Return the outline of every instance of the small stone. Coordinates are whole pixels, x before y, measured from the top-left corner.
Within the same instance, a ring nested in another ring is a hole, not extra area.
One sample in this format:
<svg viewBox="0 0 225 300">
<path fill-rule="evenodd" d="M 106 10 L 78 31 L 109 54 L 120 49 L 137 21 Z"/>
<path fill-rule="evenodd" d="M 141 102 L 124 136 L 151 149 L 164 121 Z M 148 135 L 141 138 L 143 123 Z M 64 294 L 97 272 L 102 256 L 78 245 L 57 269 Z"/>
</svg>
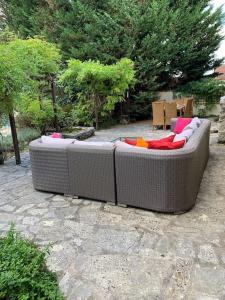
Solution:
<svg viewBox="0 0 225 300">
<path fill-rule="evenodd" d="M 35 217 L 25 217 L 23 220 L 23 224 L 28 225 L 35 225 L 39 220 L 39 218 Z"/>
<path fill-rule="evenodd" d="M 208 220 L 208 216 L 204 214 L 203 214 L 199 216 L 199 220 L 203 220 L 201 221 L 206 222 Z"/>
<path fill-rule="evenodd" d="M 195 290 L 202 293 L 212 295 L 218 296 L 219 295 L 224 295 L 225 291 L 225 283 L 224 285 L 225 279 L 225 270 L 219 266 L 217 268 L 196 266 L 195 274 L 194 275 L 192 279 L 193 285 Z"/>
<path fill-rule="evenodd" d="M 44 226 L 46 226 L 50 227 L 54 225 L 54 221 L 50 220 L 52 221 L 44 221 L 42 222 Z"/>
<path fill-rule="evenodd" d="M 64 201 L 56 201 L 58 202 L 53 202 L 51 205 L 51 207 L 56 208 L 60 208 L 69 207 L 69 203 L 68 203 Z"/>
<path fill-rule="evenodd" d="M 7 212 L 11 212 L 14 211 L 15 207 L 14 207 L 10 205 L 5 205 L 1 207 L 0 206 L 0 210 Z"/>
<path fill-rule="evenodd" d="M 219 261 L 218 260 L 212 246 L 210 245 L 202 245 L 201 247 L 200 245 L 200 250 L 198 256 L 199 260 L 203 263 L 211 263 L 215 264 Z"/>
<path fill-rule="evenodd" d="M 16 213 L 22 213 L 31 208 L 35 205 L 33 204 L 24 204 L 26 205 L 22 205 L 19 209 L 17 209 Z"/>
<path fill-rule="evenodd" d="M 194 246 L 192 242 L 192 241 L 185 239 L 181 239 L 177 241 L 176 246 L 176 250 L 177 256 L 184 259 L 187 258 L 194 258 L 195 256 Z"/>
<path fill-rule="evenodd" d="M 42 215 L 48 212 L 48 209 L 33 209 L 29 211 L 29 214 L 34 215 L 32 216 Z"/>
<path fill-rule="evenodd" d="M 80 199 L 73 199 L 72 202 L 73 204 L 78 205 L 82 203 L 84 201 Z"/>
<path fill-rule="evenodd" d="M 52 201 L 57 202 L 65 202 L 65 198 L 64 197 L 60 195 L 57 195 L 53 197 L 52 200 Z"/>
</svg>

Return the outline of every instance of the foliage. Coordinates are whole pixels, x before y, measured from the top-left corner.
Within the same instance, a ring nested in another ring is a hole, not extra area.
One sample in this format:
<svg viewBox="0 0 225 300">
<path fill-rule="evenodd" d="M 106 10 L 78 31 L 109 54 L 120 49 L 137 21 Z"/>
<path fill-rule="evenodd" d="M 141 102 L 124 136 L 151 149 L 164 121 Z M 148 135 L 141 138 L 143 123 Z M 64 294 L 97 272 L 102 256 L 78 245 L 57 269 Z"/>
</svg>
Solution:
<svg viewBox="0 0 225 300">
<path fill-rule="evenodd" d="M 214 11 L 209 0 L 188 1 L 184 0 L 175 1 L 169 0 L 147 0 L 143 1 L 137 0 L 73 0 L 69 1 L 59 0 L 26 1 L 22 0 L 0 0 L 6 17 L 6 24 L 24 37 L 39 34 L 44 36 L 50 41 L 57 43 L 63 52 L 64 60 L 73 57 L 80 60 L 98 60 L 103 64 L 113 64 L 122 57 L 127 57 L 134 61 L 137 81 L 135 89 L 131 93 L 131 105 L 135 107 L 136 115 L 145 108 L 141 114 L 148 112 L 150 100 L 153 92 L 159 89 L 175 88 L 177 85 L 200 79 L 206 71 L 215 67 L 221 63 L 212 54 L 216 51 L 222 39 L 220 32 L 223 15 L 221 8 Z"/>
<path fill-rule="evenodd" d="M 52 100 L 44 99 L 41 102 L 37 97 L 33 98 L 34 95 L 30 96 L 27 94 L 23 95 L 21 95 L 16 107 L 19 113 L 19 115 L 17 118 L 18 124 L 21 126 L 26 125 L 24 126 L 34 127 L 40 131 L 41 133 L 45 132 L 48 127 L 53 128 L 54 118 L 54 114 L 53 107 L 51 101 Z"/>
<path fill-rule="evenodd" d="M 22 90 L 24 86 L 28 80 L 23 68 L 23 63 L 20 58 L 15 51 L 11 51 L 8 44 L 0 44 L 0 54 L 1 52 L 0 59 L 0 112 L 3 113 L 3 112 L 8 113 L 13 110 L 15 100 L 18 95 Z"/>
<path fill-rule="evenodd" d="M 219 102 L 220 98 L 221 97 L 225 95 L 225 84 L 224 82 L 219 80 L 215 80 L 214 78 L 205 78 L 198 81 L 190 82 L 187 84 L 179 88 L 178 93 L 179 91 L 182 95 L 189 96 L 191 95 L 195 97 L 194 98 L 195 104 L 199 107 L 200 113 L 203 117 L 206 113 L 206 111 L 210 109 L 215 104 Z M 203 108 L 202 106 L 203 103 Z"/>
<path fill-rule="evenodd" d="M 225 84 L 224 82 L 219 80 L 215 80 L 214 78 L 204 78 L 203 80 L 191 82 L 179 89 L 183 94 L 188 95 L 192 95 L 194 96 L 196 101 L 199 101 L 204 100 L 209 104 L 219 103 L 220 97 L 221 97 L 225 95 Z"/>
<path fill-rule="evenodd" d="M 45 78 L 45 76 L 56 73 L 58 70 L 60 58 L 59 50 L 53 45 L 37 38 L 30 38 L 26 40 L 17 39 L 0 44 L 0 103 L 1 111 L 8 111 L 13 109 L 15 105 L 15 101 L 19 98 L 20 93 L 37 91 Z"/>
<path fill-rule="evenodd" d="M 73 56 L 82 60 L 91 59 L 98 59 L 104 63 L 111 63 L 126 55 L 135 61 L 137 81 L 135 90 L 131 94 L 131 110 L 135 116 L 148 114 L 152 97 L 152 92 L 159 88 L 175 86 L 177 81 L 182 83 L 201 78 L 205 71 L 219 64 L 211 54 L 216 50 L 221 39 L 219 33 L 222 17 L 221 9 L 212 13 L 211 6 L 208 6 L 209 1 L 158 1 L 154 0 L 140 1 L 116 0 L 98 1 L 90 0 L 82 1 L 74 0 L 65 2 L 61 0 L 47 1 L 21 1 L 21 6 L 14 0 L 10 0 L 5 3 L 7 22 L 12 28 L 19 28 L 20 33 L 24 36 L 37 33 L 45 35 L 49 40 L 57 42 L 63 51 L 65 57 Z M 19 14 L 15 11 L 19 6 L 21 10 Z M 10 21 L 13 12 L 14 19 Z M 25 28 L 20 29 L 19 25 Z"/>
<path fill-rule="evenodd" d="M 4 35 L 0 42 L 0 114 L 8 114 L 10 117 L 10 122 L 13 135 L 13 140 L 16 159 L 16 163 L 20 164 L 20 157 L 15 124 L 14 119 L 14 110 L 21 93 L 25 94 L 39 93 L 39 99 L 41 100 L 44 89 L 46 86 L 46 81 L 52 81 L 52 76 L 58 69 L 58 64 L 60 60 L 60 54 L 58 49 L 53 45 L 38 38 L 30 38 L 26 40 L 22 40 L 17 38 L 8 39 Z"/>
<path fill-rule="evenodd" d="M 18 138 L 20 149 L 22 149 L 26 148 L 30 141 L 31 142 L 33 140 L 38 138 L 39 136 L 40 138 L 40 131 L 34 128 L 25 127 L 23 128 L 19 128 L 18 131 Z M 4 149 L 9 150 L 11 151 L 13 148 L 13 144 L 11 135 L 9 135 L 3 138 L 3 145 Z"/>
<path fill-rule="evenodd" d="M 86 124 L 95 117 L 96 128 L 98 124 L 99 113 L 103 116 L 107 115 L 114 110 L 116 103 L 123 101 L 125 92 L 134 82 L 134 73 L 133 62 L 126 58 L 124 58 L 114 64 L 110 65 L 104 65 L 100 62 L 88 61 L 84 62 L 74 59 L 68 60 L 68 68 L 60 75 L 59 82 L 65 86 L 65 91 L 73 96 L 74 86 L 79 90 L 78 99 L 79 99 L 74 112 L 77 118 L 78 122 L 82 122 Z"/>
<path fill-rule="evenodd" d="M 0 267 L 1 271 L 0 276 L 0 299 L 23 300 L 45 299 L 60 300 L 64 299 L 57 285 L 56 276 L 48 270 L 45 264 L 45 260 L 48 250 L 40 251 L 37 246 L 25 240 L 15 230 L 12 226 L 6 237 L 0 239 Z"/>
</svg>

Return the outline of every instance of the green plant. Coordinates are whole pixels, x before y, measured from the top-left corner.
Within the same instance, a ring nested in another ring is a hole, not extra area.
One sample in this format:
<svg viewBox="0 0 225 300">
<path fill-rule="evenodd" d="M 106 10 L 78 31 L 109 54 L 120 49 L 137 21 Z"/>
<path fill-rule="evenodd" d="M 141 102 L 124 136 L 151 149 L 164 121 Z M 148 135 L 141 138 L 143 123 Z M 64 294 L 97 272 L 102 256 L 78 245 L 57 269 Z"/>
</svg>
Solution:
<svg viewBox="0 0 225 300">
<path fill-rule="evenodd" d="M 74 113 L 78 122 L 82 122 L 85 124 L 89 123 L 94 118 L 96 126 L 96 129 L 98 129 L 100 115 L 104 117 L 114 110 L 116 104 L 123 101 L 125 92 L 128 88 L 134 84 L 134 66 L 132 61 L 126 58 L 124 58 L 114 64 L 110 65 L 104 65 L 99 62 L 89 61 L 82 62 L 78 60 L 74 59 L 69 60 L 68 67 L 61 75 L 59 79 L 59 83 L 65 86 L 65 91 L 73 95 L 74 90 L 74 86 L 79 89 L 78 98 L 78 102 L 74 109 Z"/>
<path fill-rule="evenodd" d="M 221 30 L 224 15 L 221 8 L 214 9 L 210 0 L 175 0 L 72 0 L 68 1 L 62 0 L 41 1 L 35 0 L 0 0 L 1 5 L 5 18 L 5 22 L 10 28 L 20 32 L 25 37 L 39 34 L 45 36 L 47 40 L 57 43 L 62 51 L 64 60 L 71 58 L 76 58 L 82 61 L 89 60 L 98 60 L 104 64 L 113 64 L 122 57 L 127 57 L 135 62 L 135 68 L 137 81 L 136 86 L 131 92 L 131 117 L 145 117 L 149 115 L 149 100 L 153 91 L 164 88 L 176 88 L 177 84 L 198 80 L 203 77 L 205 72 L 214 68 L 221 62 L 214 54 L 223 38 Z"/>
<path fill-rule="evenodd" d="M 0 43 L 0 112 L 9 115 L 15 153 L 16 159 L 16 163 L 20 165 L 20 157 L 17 134 L 14 116 L 14 111 L 22 94 L 38 94 L 40 101 L 43 93 L 43 86 L 45 86 L 47 81 L 53 83 L 53 79 L 52 78 L 54 74 L 58 69 L 58 65 L 60 58 L 59 50 L 53 45 L 38 38 L 31 38 L 26 40 L 22 40 L 17 38 L 9 41 L 4 41 Z M 54 116 L 56 119 L 56 110 L 55 101 L 53 101 Z"/>
<path fill-rule="evenodd" d="M 189 83 L 185 85 L 180 87 L 178 91 L 181 95 L 188 96 L 194 96 L 195 105 L 197 106 L 199 115 L 201 116 L 205 116 L 207 111 L 211 109 L 216 103 L 219 103 L 220 97 L 224 96 L 225 94 L 225 84 L 223 81 L 217 80 L 213 78 L 205 78 L 198 81 L 190 82 Z"/>
<path fill-rule="evenodd" d="M 6 236 L 6 237 L 0 239 L 0 249 L 1 247 L 0 256 L 0 299 L 19 300 L 62 300 L 64 299 L 58 287 L 56 276 L 47 269 L 45 262 L 46 256 L 48 253 L 47 249 L 40 251 L 37 246 L 22 238 L 20 234 L 15 229 L 13 225 L 11 227 Z"/>
<path fill-rule="evenodd" d="M 40 137 L 40 131 L 34 128 L 31 128 L 27 127 L 25 128 L 19 128 L 17 133 L 18 137 L 18 141 L 19 143 L 20 149 L 24 149 L 31 141 Z M 13 149 L 13 143 L 11 135 L 8 135 L 3 138 L 3 145 L 6 150 L 10 150 L 9 151 Z"/>
<path fill-rule="evenodd" d="M 17 117 L 18 124 L 21 126 L 34 127 L 40 131 L 43 135 L 45 133 L 46 129 L 55 127 L 54 126 L 54 116 L 55 116 L 51 100 L 47 99 L 42 99 L 40 102 L 40 100 L 36 98 L 32 98 L 36 95 L 22 94 L 18 102 L 16 107 L 19 113 Z M 60 115 L 62 110 L 58 109 L 57 111 L 58 115 Z"/>
</svg>

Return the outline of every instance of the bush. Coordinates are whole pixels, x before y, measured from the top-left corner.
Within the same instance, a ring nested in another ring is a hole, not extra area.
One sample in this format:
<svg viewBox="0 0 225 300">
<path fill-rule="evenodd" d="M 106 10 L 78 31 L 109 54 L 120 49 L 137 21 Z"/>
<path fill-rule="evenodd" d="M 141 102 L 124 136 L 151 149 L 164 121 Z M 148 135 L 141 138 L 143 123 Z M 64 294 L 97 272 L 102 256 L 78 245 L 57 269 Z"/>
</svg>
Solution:
<svg viewBox="0 0 225 300">
<path fill-rule="evenodd" d="M 40 131 L 37 130 L 33 128 L 20 128 L 22 129 L 18 129 L 17 136 L 18 134 L 18 139 L 20 148 L 22 149 L 27 146 L 29 142 L 39 137 L 40 137 Z M 7 149 L 12 149 L 13 147 L 13 143 L 11 135 L 9 135 L 3 138 L 3 147 Z"/>
<path fill-rule="evenodd" d="M 201 115 L 204 115 L 214 104 L 219 103 L 220 97 L 224 96 L 225 94 L 225 84 L 223 81 L 217 80 L 213 78 L 204 78 L 204 79 L 197 81 L 191 82 L 179 88 L 179 92 L 183 95 L 188 96 L 194 96 L 195 105 L 198 107 L 203 105 L 204 108 L 200 108 L 199 110 L 201 111 Z"/>
<path fill-rule="evenodd" d="M 122 58 L 117 63 L 110 65 L 105 65 L 97 61 L 97 62 L 89 60 L 89 61 L 82 62 L 76 59 L 70 59 L 68 62 L 68 67 L 61 75 L 59 79 L 60 84 L 65 87 L 65 91 L 74 97 L 74 87 L 80 92 L 76 95 L 78 100 L 75 108 L 74 113 L 78 123 L 82 123 L 85 125 L 92 125 L 94 122 L 98 130 L 99 121 L 101 117 L 108 117 L 115 108 L 116 104 L 124 101 L 124 96 L 127 89 L 135 83 L 134 74 L 134 64 L 130 59 Z"/>
<path fill-rule="evenodd" d="M 17 107 L 19 114 L 17 117 L 17 121 L 20 127 L 34 127 L 43 133 L 49 128 L 53 128 L 54 127 L 53 122 L 54 124 L 54 113 L 52 104 L 51 100 L 47 99 L 43 99 L 42 101 L 33 98 L 28 95 L 22 95 L 20 99 L 20 101 L 17 105 Z"/>
<path fill-rule="evenodd" d="M 56 277 L 52 272 L 48 271 L 45 262 L 46 255 L 49 251 L 40 251 L 37 246 L 25 240 L 15 230 L 12 225 L 6 237 L 0 239 L 0 249 L 1 247 L 0 256 L 0 299 L 9 300 L 35 300 L 40 299 L 45 300 L 63 300 L 64 298 L 58 287 Z"/>
</svg>

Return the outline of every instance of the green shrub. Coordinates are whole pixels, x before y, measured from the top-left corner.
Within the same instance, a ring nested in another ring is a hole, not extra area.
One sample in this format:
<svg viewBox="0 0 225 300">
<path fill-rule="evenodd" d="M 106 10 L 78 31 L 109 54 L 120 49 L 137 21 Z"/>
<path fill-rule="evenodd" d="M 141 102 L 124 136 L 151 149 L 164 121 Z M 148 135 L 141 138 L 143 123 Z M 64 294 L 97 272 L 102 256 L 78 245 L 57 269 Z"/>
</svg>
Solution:
<svg viewBox="0 0 225 300">
<path fill-rule="evenodd" d="M 19 126 L 23 127 L 24 125 L 30 127 L 34 127 L 41 131 L 43 133 L 45 132 L 46 128 L 51 127 L 53 126 L 54 118 L 54 113 L 52 104 L 51 100 L 47 99 L 44 99 L 41 101 L 33 96 L 23 94 L 17 104 L 17 109 L 19 113 L 17 117 L 17 121 L 19 125 Z"/>
<path fill-rule="evenodd" d="M 40 131 L 34 128 L 20 128 L 22 129 L 18 129 L 18 134 L 17 132 L 19 144 L 21 149 L 22 149 L 31 141 L 39 137 L 40 137 Z M 4 148 L 9 149 L 13 148 L 13 144 L 11 135 L 9 135 L 3 138 L 3 144 Z"/>
<path fill-rule="evenodd" d="M 9 300 L 54 300 L 63 300 L 64 298 L 58 287 L 56 276 L 52 272 L 48 271 L 45 262 L 46 255 L 49 251 L 40 251 L 37 246 L 25 240 L 15 230 L 12 225 L 6 237 L 0 239 L 0 283 L 0 299 Z"/>
<path fill-rule="evenodd" d="M 71 97 L 74 96 L 74 87 L 79 91 L 77 94 L 77 102 L 74 110 L 74 114 L 77 122 L 86 125 L 90 125 L 95 123 L 97 130 L 101 116 L 104 118 L 110 115 L 115 108 L 116 104 L 124 101 L 124 96 L 126 91 L 129 87 L 134 85 L 135 79 L 134 64 L 130 59 L 122 58 L 117 63 L 110 65 L 105 65 L 97 61 L 82 61 L 75 59 L 70 59 L 68 62 L 68 67 L 61 75 L 59 79 L 60 84 L 65 87 L 65 91 L 69 93 Z"/>
<path fill-rule="evenodd" d="M 178 91 L 181 97 L 182 96 L 194 96 L 194 100 L 195 104 L 197 106 L 199 113 L 197 113 L 201 116 L 205 116 L 206 112 L 212 108 L 216 103 L 219 103 L 220 97 L 224 96 L 225 94 L 225 84 L 224 82 L 219 80 L 215 80 L 214 78 L 205 78 L 198 81 L 189 82 L 189 83 L 184 86 L 180 87 Z"/>
</svg>

